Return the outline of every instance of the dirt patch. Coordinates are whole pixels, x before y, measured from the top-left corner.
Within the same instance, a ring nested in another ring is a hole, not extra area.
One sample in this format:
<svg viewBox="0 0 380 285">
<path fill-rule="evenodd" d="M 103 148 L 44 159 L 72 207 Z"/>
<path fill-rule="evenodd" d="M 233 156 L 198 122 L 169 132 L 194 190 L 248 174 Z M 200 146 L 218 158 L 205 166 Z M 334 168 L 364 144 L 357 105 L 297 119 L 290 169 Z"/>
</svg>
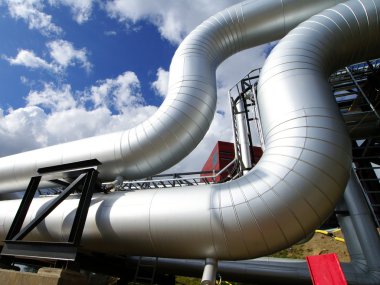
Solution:
<svg viewBox="0 0 380 285">
<path fill-rule="evenodd" d="M 313 255 L 317 255 L 331 253 L 336 253 L 338 257 L 341 262 L 349 262 L 350 260 L 349 254 L 346 246 L 344 242 L 337 240 L 340 238 L 344 238 L 341 231 L 337 231 L 330 235 L 326 235 L 319 233 L 315 233 L 312 239 L 307 242 L 303 244 L 295 245 L 287 249 L 281 251 L 272 255 L 273 257 L 290 258 L 294 258 L 303 259 L 307 256 Z"/>
</svg>

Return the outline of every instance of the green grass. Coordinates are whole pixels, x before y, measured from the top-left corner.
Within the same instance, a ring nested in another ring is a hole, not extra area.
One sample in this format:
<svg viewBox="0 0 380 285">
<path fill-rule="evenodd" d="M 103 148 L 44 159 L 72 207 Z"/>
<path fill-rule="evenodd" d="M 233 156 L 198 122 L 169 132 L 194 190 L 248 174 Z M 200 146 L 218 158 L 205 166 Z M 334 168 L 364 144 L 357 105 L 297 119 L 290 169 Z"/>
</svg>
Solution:
<svg viewBox="0 0 380 285">
<path fill-rule="evenodd" d="M 193 278 L 180 276 L 176 276 L 176 285 L 199 285 L 201 281 L 201 279 L 197 278 Z M 220 285 L 240 285 L 240 283 L 235 282 L 223 281 L 222 282 Z"/>
</svg>

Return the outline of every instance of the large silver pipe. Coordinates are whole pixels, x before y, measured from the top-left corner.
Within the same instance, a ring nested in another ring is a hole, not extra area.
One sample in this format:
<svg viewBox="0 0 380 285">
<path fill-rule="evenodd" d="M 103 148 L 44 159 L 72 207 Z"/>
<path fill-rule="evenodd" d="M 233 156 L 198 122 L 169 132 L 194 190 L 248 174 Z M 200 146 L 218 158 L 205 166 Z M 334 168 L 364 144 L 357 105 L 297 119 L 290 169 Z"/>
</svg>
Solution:
<svg viewBox="0 0 380 285">
<path fill-rule="evenodd" d="M 353 0 L 326 10 L 303 23 L 287 35 L 272 52 L 265 65 L 260 79 L 258 101 L 261 111 L 266 150 L 259 163 L 245 176 L 229 183 L 180 189 L 151 190 L 95 196 L 88 214 L 82 240 L 82 246 L 90 250 L 150 256 L 185 258 L 214 258 L 220 260 L 246 259 L 269 254 L 287 247 L 304 238 L 324 221 L 334 208 L 344 189 L 350 174 L 351 162 L 351 145 L 343 121 L 332 96 L 327 80 L 330 73 L 339 67 L 378 55 L 380 49 L 378 16 L 380 12 L 379 1 L 365 0 L 361 1 Z M 238 15 L 245 15 L 245 30 L 249 31 L 256 23 L 267 23 L 259 28 L 263 32 L 279 31 L 273 21 L 284 23 L 284 19 L 299 19 L 300 12 L 295 8 L 306 3 L 313 7 L 314 1 L 288 1 L 292 6 L 281 6 L 279 14 L 275 11 L 264 17 L 264 8 L 280 1 L 251 1 L 241 4 Z M 68 226 L 72 221 L 77 199 L 72 199 L 64 202 L 30 235 L 30 239 L 48 238 L 54 240 L 64 240 L 68 235 Z M 0 238 L 4 238 L 19 202 L 15 201 L 2 201 L 0 205 Z M 29 221 L 49 199 L 45 198 L 35 200 L 28 216 Z M 223 16 L 231 15 L 231 11 L 227 9 Z M 226 27 L 233 28 L 226 21 Z M 230 40 L 234 38 L 230 30 Z M 268 16 L 272 21 L 265 22 Z"/>
<path fill-rule="evenodd" d="M 338 203 L 336 210 L 341 213 L 337 214 L 338 221 L 344 235 L 347 248 L 351 259 L 350 263 L 341 263 L 348 284 L 353 285 L 376 285 L 380 284 L 379 246 L 379 236 L 362 192 L 358 183 L 356 174 L 352 171 L 349 182 L 346 188 L 343 199 Z M 301 260 L 273 258 L 259 258 L 259 259 L 235 262 L 219 261 L 218 272 L 226 279 L 240 281 L 253 282 L 256 284 L 294 284 L 302 285 L 311 284 L 310 274 L 307 266 L 305 260 Z M 200 260 L 182 260 L 166 258 L 160 258 L 156 261 L 158 272 L 162 272 L 190 276 L 199 276 L 202 270 L 203 262 Z M 130 257 L 126 260 L 128 264 L 136 264 L 138 259 Z M 150 260 L 146 256 L 145 259 Z"/>
<path fill-rule="evenodd" d="M 254 1 L 250 0 L 236 5 L 217 14 L 207 20 L 197 28 L 181 43 L 171 62 L 168 93 L 165 100 L 156 113 L 148 120 L 134 128 L 124 131 L 63 144 L 1 158 L 0 163 L 0 192 L 24 190 L 30 177 L 36 175 L 39 168 L 97 158 L 103 165 L 99 166 L 100 178 L 104 181 L 113 181 L 118 175 L 128 179 L 147 177 L 167 169 L 182 159 L 194 149 L 206 133 L 213 118 L 216 104 L 216 87 L 215 70 L 220 63 L 230 56 L 241 50 L 281 38 L 297 24 L 320 11 L 342 1 L 326 0 L 319 1 L 309 0 L 280 0 Z"/>
</svg>

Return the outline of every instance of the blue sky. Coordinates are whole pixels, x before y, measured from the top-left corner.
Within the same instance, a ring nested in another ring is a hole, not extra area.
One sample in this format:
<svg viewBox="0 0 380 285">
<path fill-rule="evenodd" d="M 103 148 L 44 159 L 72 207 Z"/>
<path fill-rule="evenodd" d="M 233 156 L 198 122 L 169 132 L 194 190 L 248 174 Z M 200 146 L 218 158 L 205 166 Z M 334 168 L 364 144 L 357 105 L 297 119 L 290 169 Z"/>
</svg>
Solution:
<svg viewBox="0 0 380 285">
<path fill-rule="evenodd" d="M 146 103 L 156 105 L 161 103 L 162 97 L 156 95 L 148 83 L 155 81 L 156 73 L 159 67 L 168 69 L 171 57 L 176 49 L 176 45 L 161 37 L 154 25 L 147 21 L 140 21 L 135 28 L 129 28 L 123 23 L 113 19 L 96 4 L 92 9 L 91 18 L 84 23 L 78 23 L 73 19 L 69 7 L 51 7 L 47 5 L 45 10 L 51 15 L 55 25 L 63 30 L 58 33 L 51 32 L 47 35 L 39 29 L 29 29 L 25 20 L 13 18 L 6 7 L 3 3 L 1 10 L 0 27 L 2 27 L 0 49 L 3 59 L 0 63 L 1 78 L 7 79 L 2 81 L 0 103 L 1 109 L 11 106 L 15 108 L 22 107 L 25 103 L 23 98 L 28 94 L 32 83 L 34 88 L 39 89 L 41 82 L 52 82 L 57 85 L 69 82 L 74 90 L 83 90 L 87 87 L 95 84 L 98 79 L 113 78 L 127 70 L 133 70 L 140 79 L 141 85 L 141 90 L 145 95 Z M 26 50 L 34 53 L 36 57 L 50 61 L 48 44 L 56 41 L 64 41 L 73 45 L 73 49 L 85 51 L 86 60 L 90 66 L 88 71 L 82 66 L 83 62 L 74 59 L 71 65 L 59 74 L 48 69 L 40 68 L 28 68 L 23 64 L 11 64 L 5 58 L 15 58 L 21 50 Z M 29 84 L 23 84 L 21 78 L 29 79 Z"/>
<path fill-rule="evenodd" d="M 0 1 L 0 156 L 6 155 L 90 136 L 126 129 L 138 124 L 153 114 L 165 97 L 170 61 L 177 47 L 188 33 L 209 16 L 240 1 L 234 0 L 209 1 L 205 0 L 127 0 L 102 1 L 96 0 L 20 0 Z M 198 170 L 217 140 L 231 140 L 232 136 L 230 126 L 227 90 L 252 68 L 261 65 L 265 56 L 266 46 L 244 52 L 228 60 L 218 69 L 218 111 L 210 130 L 203 141 L 189 158 L 177 166 L 176 171 Z"/>
</svg>

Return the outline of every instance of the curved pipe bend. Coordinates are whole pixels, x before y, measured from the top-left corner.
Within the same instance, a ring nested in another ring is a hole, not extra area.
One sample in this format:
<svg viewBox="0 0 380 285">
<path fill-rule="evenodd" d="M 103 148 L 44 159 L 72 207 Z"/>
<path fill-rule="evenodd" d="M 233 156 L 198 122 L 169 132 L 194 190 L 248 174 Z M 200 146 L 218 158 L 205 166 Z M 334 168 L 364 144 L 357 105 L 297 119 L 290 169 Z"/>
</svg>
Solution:
<svg viewBox="0 0 380 285">
<path fill-rule="evenodd" d="M 238 4 L 227 9 L 208 19 L 197 28 L 181 43 L 171 62 L 168 93 L 165 100 L 156 113 L 146 121 L 134 128 L 121 132 L 81 140 L 0 158 L 0 192 L 8 192 L 26 189 L 31 176 L 36 176 L 39 168 L 97 158 L 103 165 L 99 166 L 100 178 L 104 181 L 113 181 L 118 175 L 128 179 L 134 179 L 151 176 L 167 169 L 189 154 L 198 144 L 206 133 L 214 116 L 216 104 L 216 87 L 215 70 L 222 61 L 236 52 L 281 38 L 292 28 L 312 15 L 338 2 L 333 0 L 316 1 L 312 0 L 278 0 L 254 1 L 250 0 Z"/>
<path fill-rule="evenodd" d="M 375 55 L 380 51 L 379 26 L 380 5 L 378 1 L 366 0 L 353 0 L 326 10 L 303 23 L 287 35 L 275 48 L 265 64 L 259 84 L 258 102 L 261 108 L 263 128 L 266 142 L 266 151 L 257 166 L 242 178 L 228 183 L 182 189 L 154 190 L 123 193 L 94 197 L 87 219 L 81 245 L 88 249 L 137 255 L 185 258 L 211 258 L 231 260 L 252 258 L 272 253 L 295 243 L 321 224 L 333 209 L 344 189 L 350 173 L 351 157 L 350 141 L 326 79 L 334 69 Z M 39 239 L 44 236 L 56 240 L 65 239 L 68 234 L 66 227 L 73 218 L 72 212 L 76 206 L 76 200 L 68 200 L 55 210 L 37 230 L 31 233 L 30 239 Z M 5 234 L 12 216 L 9 212 L 17 206 L 17 201 L 2 201 L 0 209 L 1 237 Z M 38 198 L 29 215 L 30 219 L 47 200 Z M 248 1 L 238 7 L 254 5 L 258 8 L 267 5 L 267 1 Z M 293 4 L 308 2 L 312 8 L 323 2 L 327 5 L 328 1 L 288 1 Z M 166 102 L 161 112 L 169 108 Z M 246 21 L 264 20 L 260 18 Z M 197 31 L 204 29 L 202 24 Z"/>
</svg>

